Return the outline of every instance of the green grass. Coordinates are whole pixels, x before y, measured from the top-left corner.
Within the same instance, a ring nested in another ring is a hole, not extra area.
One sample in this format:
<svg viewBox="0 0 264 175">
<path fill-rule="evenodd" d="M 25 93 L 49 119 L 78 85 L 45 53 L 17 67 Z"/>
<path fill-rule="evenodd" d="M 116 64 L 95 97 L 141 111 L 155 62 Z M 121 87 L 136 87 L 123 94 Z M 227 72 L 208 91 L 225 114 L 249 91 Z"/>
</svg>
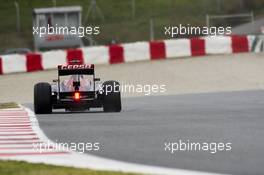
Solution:
<svg viewBox="0 0 264 175">
<path fill-rule="evenodd" d="M 75 168 L 59 166 L 50 165 L 42 164 L 34 164 L 21 161 L 0 161 L 0 174 L 3 175 L 135 175 L 137 174 L 107 171 L 99 171 L 87 169 Z"/>
<path fill-rule="evenodd" d="M 0 103 L 0 109 L 14 108 L 18 108 L 19 107 L 17 103 L 13 102 L 9 102 L 5 103 Z M 1 173 L 0 172 L 0 174 L 1 174 Z"/>
<path fill-rule="evenodd" d="M 86 21 L 82 20 L 84 25 L 97 25 L 101 27 L 101 34 L 95 37 L 98 44 L 108 44 L 113 38 L 121 42 L 131 42 L 141 40 L 149 40 L 149 22 L 152 17 L 154 19 L 155 29 L 155 39 L 165 39 L 163 27 L 169 25 L 188 24 L 200 26 L 205 25 L 205 14 L 216 14 L 237 13 L 254 11 L 256 15 L 264 15 L 264 0 L 257 0 L 245 1 L 244 7 L 240 4 L 242 0 L 199 0 L 201 1 L 193 0 L 135 0 L 135 17 L 132 16 L 132 8 L 131 4 L 132 0 L 97 0 L 98 7 L 100 8 L 104 15 L 105 20 L 103 22 L 97 15 L 94 19 L 90 18 Z M 8 48 L 19 47 L 26 47 L 33 48 L 32 29 L 32 11 L 34 8 L 49 7 L 53 7 L 52 0 L 50 0 L 0 0 L 0 52 Z M 58 6 L 67 6 L 78 5 L 82 7 L 83 11 L 83 20 L 90 5 L 90 0 L 56 0 Z M 16 31 L 16 13 L 14 3 L 14 1 L 18 2 L 20 6 L 21 16 L 21 31 L 18 35 Z M 221 2 L 219 9 L 217 2 Z M 226 22 L 221 20 L 221 24 Z"/>
</svg>

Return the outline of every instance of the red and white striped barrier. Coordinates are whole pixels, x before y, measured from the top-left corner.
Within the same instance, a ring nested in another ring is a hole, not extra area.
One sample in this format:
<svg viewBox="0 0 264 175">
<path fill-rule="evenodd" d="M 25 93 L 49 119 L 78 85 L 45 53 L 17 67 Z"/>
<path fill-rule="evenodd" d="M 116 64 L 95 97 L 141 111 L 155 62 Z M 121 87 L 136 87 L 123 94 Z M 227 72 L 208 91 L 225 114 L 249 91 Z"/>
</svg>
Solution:
<svg viewBox="0 0 264 175">
<path fill-rule="evenodd" d="M 87 47 L 75 49 L 49 51 L 40 53 L 32 53 L 25 55 L 17 55 L 19 54 L 12 55 L 0 56 L 0 74 L 5 74 L 19 72 L 28 72 L 37 71 L 56 68 L 60 64 L 68 64 L 73 59 L 79 59 L 80 63 L 95 64 L 111 64 L 132 62 L 146 60 L 153 60 L 171 58 L 180 57 L 201 56 L 209 54 L 227 54 L 245 52 L 250 52 L 253 38 L 250 36 L 215 36 L 211 37 L 198 38 L 184 39 L 175 39 L 159 41 L 144 42 L 140 42 L 116 45 L 105 46 Z"/>
</svg>

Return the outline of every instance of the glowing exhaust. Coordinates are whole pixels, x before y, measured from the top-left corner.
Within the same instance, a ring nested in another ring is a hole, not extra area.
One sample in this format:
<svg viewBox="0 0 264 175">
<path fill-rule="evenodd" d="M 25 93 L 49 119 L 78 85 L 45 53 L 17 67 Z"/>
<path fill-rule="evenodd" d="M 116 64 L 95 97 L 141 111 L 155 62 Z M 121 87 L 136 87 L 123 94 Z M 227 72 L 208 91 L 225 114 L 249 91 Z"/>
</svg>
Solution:
<svg viewBox="0 0 264 175">
<path fill-rule="evenodd" d="M 80 93 L 79 92 L 75 92 L 74 94 L 74 98 L 75 100 L 79 100 L 80 98 Z"/>
</svg>

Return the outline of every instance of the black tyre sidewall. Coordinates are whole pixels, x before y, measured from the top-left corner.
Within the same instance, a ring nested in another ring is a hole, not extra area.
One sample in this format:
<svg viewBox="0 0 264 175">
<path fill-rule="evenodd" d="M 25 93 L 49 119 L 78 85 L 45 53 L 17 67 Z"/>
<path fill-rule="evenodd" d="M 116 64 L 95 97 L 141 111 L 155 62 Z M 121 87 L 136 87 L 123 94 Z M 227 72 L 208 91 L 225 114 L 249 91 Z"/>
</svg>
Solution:
<svg viewBox="0 0 264 175">
<path fill-rule="evenodd" d="M 34 109 L 36 114 L 48 114 L 52 112 L 51 94 L 51 85 L 48 83 L 37 83 L 34 87 Z"/>
<path fill-rule="evenodd" d="M 103 83 L 103 91 L 104 89 L 103 96 L 103 106 L 104 112 L 120 112 L 121 110 L 121 95 L 119 87 L 121 85 L 116 81 L 107 81 Z M 110 88 L 110 86 L 112 87 L 111 92 L 106 93 L 106 88 Z M 114 89 L 116 86 L 116 90 L 114 92 Z"/>
</svg>

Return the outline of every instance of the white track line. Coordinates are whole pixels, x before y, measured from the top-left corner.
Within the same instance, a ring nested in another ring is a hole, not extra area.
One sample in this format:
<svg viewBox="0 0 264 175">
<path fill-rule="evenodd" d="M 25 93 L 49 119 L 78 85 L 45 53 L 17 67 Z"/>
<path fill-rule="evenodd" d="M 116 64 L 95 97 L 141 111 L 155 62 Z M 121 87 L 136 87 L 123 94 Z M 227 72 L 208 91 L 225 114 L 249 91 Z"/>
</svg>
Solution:
<svg viewBox="0 0 264 175">
<path fill-rule="evenodd" d="M 35 138 L 38 136 L 34 135 L 1 135 L 0 133 L 0 140 L 3 139 L 26 139 Z"/>
<path fill-rule="evenodd" d="M 25 132 L 26 133 L 33 132 L 33 129 L 32 128 L 28 129 L 29 128 L 25 129 L 19 129 L 10 128 L 6 129 L 5 130 L 3 129 L 1 130 L 0 128 L 0 133 L 9 132 L 16 132 L 20 133 Z"/>
</svg>

